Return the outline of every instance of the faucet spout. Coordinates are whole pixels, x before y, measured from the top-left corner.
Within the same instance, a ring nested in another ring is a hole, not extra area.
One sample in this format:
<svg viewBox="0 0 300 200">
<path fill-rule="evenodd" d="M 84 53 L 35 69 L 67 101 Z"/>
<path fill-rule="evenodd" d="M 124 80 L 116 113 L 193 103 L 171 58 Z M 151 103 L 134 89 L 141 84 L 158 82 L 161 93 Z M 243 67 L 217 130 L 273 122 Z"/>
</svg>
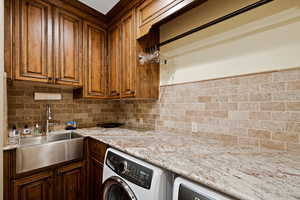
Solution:
<svg viewBox="0 0 300 200">
<path fill-rule="evenodd" d="M 54 125 L 54 123 L 50 123 L 50 122 L 53 118 L 52 117 L 51 107 L 48 103 L 46 106 L 46 134 L 47 136 L 50 132 L 50 128 L 49 130 L 50 125 Z"/>
<path fill-rule="evenodd" d="M 47 111 L 46 109 L 47 116 L 47 120 L 52 120 L 51 106 L 49 104 L 47 105 L 46 106 Z"/>
</svg>

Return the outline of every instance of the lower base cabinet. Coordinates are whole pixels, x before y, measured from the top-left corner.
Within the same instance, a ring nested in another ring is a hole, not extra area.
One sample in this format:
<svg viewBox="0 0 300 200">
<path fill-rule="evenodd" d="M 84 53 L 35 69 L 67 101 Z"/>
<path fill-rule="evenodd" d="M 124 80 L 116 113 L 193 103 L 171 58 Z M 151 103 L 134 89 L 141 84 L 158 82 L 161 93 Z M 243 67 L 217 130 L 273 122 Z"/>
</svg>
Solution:
<svg viewBox="0 0 300 200">
<path fill-rule="evenodd" d="M 50 172 L 43 172 L 38 174 L 31 176 L 15 180 L 14 183 L 14 195 L 13 199 L 16 200 L 50 200 L 54 198 L 52 198 L 53 182 L 53 174 Z"/>
<path fill-rule="evenodd" d="M 84 194 L 84 190 L 85 182 L 84 177 L 83 163 L 78 163 L 66 166 L 57 169 L 56 176 L 56 184 L 57 188 L 56 193 L 56 198 L 54 199 L 71 200 L 83 200 L 85 199 L 83 195 Z"/>
<path fill-rule="evenodd" d="M 85 194 L 85 173 L 84 162 L 78 162 L 74 163 L 54 169 L 21 178 L 15 179 L 13 182 L 13 200 L 85 200 L 84 196 Z"/>
<path fill-rule="evenodd" d="M 103 165 L 95 159 L 91 158 L 90 165 L 90 191 L 91 196 L 90 199 L 93 200 L 102 200 L 103 193 L 102 186 L 102 181 Z"/>
<path fill-rule="evenodd" d="M 102 184 L 104 160 L 105 156 L 106 150 L 108 147 L 107 145 L 98 141 L 93 139 L 89 139 L 88 142 L 88 166 L 89 164 L 88 171 L 88 175 L 89 173 L 88 180 L 89 185 L 88 190 L 89 196 L 89 200 L 103 200 L 103 186 Z"/>
</svg>

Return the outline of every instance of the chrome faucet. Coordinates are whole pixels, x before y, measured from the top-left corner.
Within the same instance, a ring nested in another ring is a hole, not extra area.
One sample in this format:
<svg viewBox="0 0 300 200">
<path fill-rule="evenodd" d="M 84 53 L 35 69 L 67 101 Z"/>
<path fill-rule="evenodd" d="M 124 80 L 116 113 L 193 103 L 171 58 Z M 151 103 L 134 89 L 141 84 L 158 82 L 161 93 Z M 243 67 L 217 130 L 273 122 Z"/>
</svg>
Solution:
<svg viewBox="0 0 300 200">
<path fill-rule="evenodd" d="M 46 106 L 46 118 L 47 116 L 46 123 L 46 134 L 47 136 L 50 132 L 49 126 L 51 126 L 55 125 L 55 123 L 51 123 L 49 122 L 53 119 L 52 116 L 51 107 L 48 103 Z"/>
</svg>

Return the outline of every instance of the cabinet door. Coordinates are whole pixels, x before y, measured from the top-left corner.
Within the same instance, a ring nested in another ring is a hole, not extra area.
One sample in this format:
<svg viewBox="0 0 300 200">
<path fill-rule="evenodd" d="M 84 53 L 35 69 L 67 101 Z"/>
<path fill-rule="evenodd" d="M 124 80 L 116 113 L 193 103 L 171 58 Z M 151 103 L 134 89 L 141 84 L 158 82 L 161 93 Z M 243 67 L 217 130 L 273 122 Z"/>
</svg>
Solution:
<svg viewBox="0 0 300 200">
<path fill-rule="evenodd" d="M 90 180 L 90 184 L 89 182 L 90 188 L 90 200 L 102 200 L 103 193 L 102 182 L 103 165 L 98 160 L 93 157 L 90 157 L 90 175 L 89 173 Z"/>
<path fill-rule="evenodd" d="M 55 83 L 57 84 L 78 86 L 82 86 L 82 29 L 83 24 L 81 19 L 76 16 L 61 9 L 56 8 L 55 13 L 55 70 Z"/>
<path fill-rule="evenodd" d="M 52 75 L 52 16 L 51 9 L 51 5 L 39 0 L 17 0 L 16 2 L 15 11 L 16 15 L 15 22 L 15 33 L 16 61 L 15 78 L 18 80 L 24 80 L 42 82 L 48 82 Z"/>
<path fill-rule="evenodd" d="M 121 67 L 121 55 L 120 51 L 121 45 L 121 35 L 120 28 L 117 24 L 109 31 L 108 38 L 109 45 L 108 48 L 109 49 L 108 72 L 109 79 L 108 80 L 108 96 L 111 98 L 120 98 L 120 87 Z"/>
<path fill-rule="evenodd" d="M 177 16 L 192 8 L 205 2 L 205 0 L 145 0 L 137 9 L 137 38 L 140 38 L 148 34 L 150 30 L 153 25 L 159 23 L 164 22 L 164 23 L 172 18 Z"/>
<path fill-rule="evenodd" d="M 84 97 L 101 98 L 106 98 L 106 89 L 107 85 L 106 83 L 107 79 L 106 72 L 106 57 L 107 53 L 106 48 L 106 31 L 98 26 L 89 22 L 85 22 L 84 27 L 84 44 L 85 42 L 84 51 L 84 62 L 85 78 L 84 93 Z"/>
<path fill-rule="evenodd" d="M 135 42 L 136 42 L 135 35 L 135 27 L 134 12 L 130 12 L 128 15 L 123 18 L 121 25 L 122 45 L 121 43 L 122 60 L 121 67 L 122 65 L 121 80 L 122 80 L 121 85 L 121 97 L 134 97 L 136 93 L 135 89 L 136 73 L 136 61 L 137 61 L 136 57 Z"/>
<path fill-rule="evenodd" d="M 44 172 L 39 174 L 38 174 L 28 177 L 20 179 L 14 181 L 14 200 L 52 200 L 52 173 L 50 172 Z"/>
<path fill-rule="evenodd" d="M 78 200 L 85 199 L 83 195 L 84 195 L 84 190 L 83 186 L 85 185 L 84 180 L 84 175 L 83 164 L 81 163 L 76 163 L 66 166 L 62 167 L 57 170 L 56 185 L 57 189 L 56 190 L 56 199 L 67 200 Z"/>
</svg>

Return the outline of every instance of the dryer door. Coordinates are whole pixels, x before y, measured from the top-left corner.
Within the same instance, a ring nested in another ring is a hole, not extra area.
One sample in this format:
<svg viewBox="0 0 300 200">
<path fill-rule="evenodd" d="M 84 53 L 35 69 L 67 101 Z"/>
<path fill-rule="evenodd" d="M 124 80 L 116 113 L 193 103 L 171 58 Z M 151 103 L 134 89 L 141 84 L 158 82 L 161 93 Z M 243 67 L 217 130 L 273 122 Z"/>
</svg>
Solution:
<svg viewBox="0 0 300 200">
<path fill-rule="evenodd" d="M 112 177 L 105 181 L 103 189 L 103 200 L 137 200 L 137 199 L 133 192 L 130 188 L 121 178 L 117 177 Z"/>
</svg>

